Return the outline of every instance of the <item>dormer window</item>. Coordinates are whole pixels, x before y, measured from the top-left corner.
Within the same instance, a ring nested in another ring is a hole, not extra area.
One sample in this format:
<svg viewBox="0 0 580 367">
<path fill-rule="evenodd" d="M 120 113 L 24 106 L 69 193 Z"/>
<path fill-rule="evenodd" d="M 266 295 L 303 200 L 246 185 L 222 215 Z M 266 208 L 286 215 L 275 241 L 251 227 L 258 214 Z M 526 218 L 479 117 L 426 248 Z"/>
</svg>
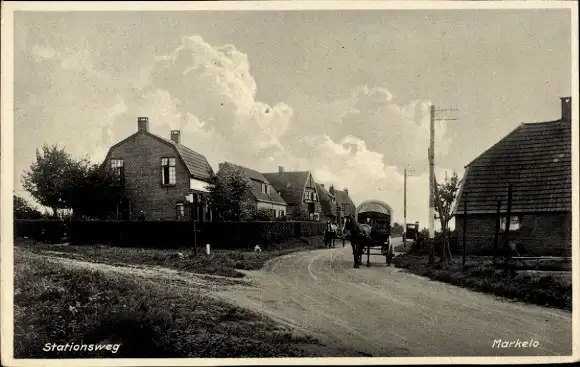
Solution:
<svg viewBox="0 0 580 367">
<path fill-rule="evenodd" d="M 162 185 L 176 185 L 176 158 L 161 158 L 162 174 Z"/>
<path fill-rule="evenodd" d="M 261 186 L 261 192 L 265 194 L 270 194 L 271 190 L 269 185 L 265 183 L 262 183 Z"/>
</svg>

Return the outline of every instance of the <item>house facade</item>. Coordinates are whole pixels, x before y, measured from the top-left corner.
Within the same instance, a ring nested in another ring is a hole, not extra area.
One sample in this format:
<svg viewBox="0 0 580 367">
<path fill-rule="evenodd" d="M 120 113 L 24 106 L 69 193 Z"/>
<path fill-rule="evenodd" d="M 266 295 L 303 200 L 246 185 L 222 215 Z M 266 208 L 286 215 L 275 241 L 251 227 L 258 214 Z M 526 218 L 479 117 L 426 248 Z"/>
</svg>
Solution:
<svg viewBox="0 0 580 367">
<path fill-rule="evenodd" d="M 319 199 L 321 206 L 321 220 L 326 222 L 329 221 L 338 223 L 338 219 L 339 207 L 337 203 L 336 197 L 327 190 L 323 184 L 320 184 L 316 184 L 317 191 L 319 195 Z"/>
<path fill-rule="evenodd" d="M 493 247 L 497 220 L 500 220 L 500 238 L 505 238 L 508 185 L 512 185 L 512 199 L 510 221 L 508 236 L 510 242 L 515 243 L 520 254 L 537 255 L 571 256 L 572 193 L 571 142 L 571 97 L 561 98 L 562 114 L 560 120 L 536 123 L 523 123 L 505 137 L 466 166 L 464 175 L 453 212 L 456 219 L 455 227 L 461 239 L 464 229 L 464 220 L 466 220 L 467 249 L 471 253 L 489 253 Z M 497 215 L 498 201 L 501 214 Z"/>
<path fill-rule="evenodd" d="M 212 169 L 205 157 L 181 144 L 180 131 L 176 130 L 170 132 L 170 139 L 163 138 L 149 132 L 149 119 L 145 117 L 138 117 L 137 132 L 109 148 L 103 165 L 117 174 L 125 190 L 127 201 L 118 205 L 117 212 L 118 219 L 175 220 L 189 220 L 192 215 L 199 220 L 211 220 L 212 214 L 208 202 L 208 189 Z"/>
<path fill-rule="evenodd" d="M 293 217 L 306 216 L 311 219 L 316 220 L 321 220 L 321 207 L 317 190 L 316 185 L 311 173 L 308 171 L 290 172 L 286 172 L 281 165 L 278 172 L 274 173 L 263 173 L 263 176 L 271 183 L 274 188 L 288 205 L 288 213 Z"/>
<path fill-rule="evenodd" d="M 329 192 L 335 196 L 337 201 L 338 211 L 337 215 L 338 217 L 338 222 L 340 226 L 344 226 L 344 218 L 355 214 L 356 207 L 353 201 L 349 195 L 348 188 L 344 188 L 344 190 L 336 190 L 332 184 L 329 189 Z"/>
<path fill-rule="evenodd" d="M 264 176 L 263 174 L 254 170 L 227 162 L 225 162 L 220 164 L 220 171 L 227 166 L 232 166 L 238 168 L 252 183 L 252 194 L 255 201 L 256 210 L 267 210 L 273 218 L 281 218 L 285 217 L 288 211 L 288 207 L 286 203 L 276 190 Z"/>
</svg>

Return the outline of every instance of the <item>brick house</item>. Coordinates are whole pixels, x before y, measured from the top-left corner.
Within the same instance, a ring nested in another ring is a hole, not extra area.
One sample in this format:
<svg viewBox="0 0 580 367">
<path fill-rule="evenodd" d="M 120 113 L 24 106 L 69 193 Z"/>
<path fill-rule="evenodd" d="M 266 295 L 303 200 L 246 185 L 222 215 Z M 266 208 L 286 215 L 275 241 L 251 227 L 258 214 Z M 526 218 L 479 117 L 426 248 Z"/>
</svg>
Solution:
<svg viewBox="0 0 580 367">
<path fill-rule="evenodd" d="M 263 176 L 271 183 L 275 190 L 279 192 L 281 196 L 288 206 L 288 214 L 295 216 L 303 215 L 315 220 L 321 220 L 321 207 L 318 193 L 316 189 L 316 185 L 311 173 L 308 171 L 286 172 L 281 165 L 278 172 L 274 173 L 263 173 Z"/>
<path fill-rule="evenodd" d="M 337 200 L 337 203 L 339 210 L 337 214 L 338 218 L 338 222 L 340 226 L 344 225 L 344 218 L 355 214 L 356 207 L 353 201 L 349 195 L 348 188 L 344 188 L 344 190 L 336 190 L 332 184 L 329 189 L 329 192 L 335 196 Z"/>
<path fill-rule="evenodd" d="M 218 164 L 220 172 L 226 165 L 229 165 L 238 168 L 252 183 L 252 194 L 256 204 L 256 210 L 265 210 L 270 211 L 272 216 L 275 218 L 285 217 L 288 207 L 286 203 L 277 191 L 273 187 L 263 174 L 254 170 L 227 162 Z"/>
<path fill-rule="evenodd" d="M 316 183 L 316 188 L 319 195 L 319 199 L 321 206 L 321 219 L 324 221 L 338 222 L 338 218 L 339 208 L 336 197 L 327 190 L 323 184 Z"/>
<path fill-rule="evenodd" d="M 463 231 L 464 203 L 467 202 L 467 247 L 470 253 L 489 253 L 493 247 L 496 226 L 498 201 L 501 200 L 500 216 L 501 236 L 505 235 L 508 184 L 512 184 L 512 203 L 509 233 L 509 240 L 517 245 L 518 253 L 532 255 L 564 255 L 571 256 L 572 178 L 571 157 L 571 97 L 561 98 L 562 117 L 555 121 L 535 123 L 523 123 L 505 137 L 466 166 L 464 175 L 453 211 L 456 219 L 455 227 L 461 240 Z"/>
<path fill-rule="evenodd" d="M 119 205 L 117 209 L 117 218 L 122 219 L 131 219 L 144 218 L 148 220 L 184 220 L 191 219 L 191 213 L 199 220 L 211 220 L 211 211 L 208 205 L 208 192 L 206 188 L 213 170 L 204 156 L 182 145 L 180 139 L 180 131 L 175 130 L 170 132 L 170 139 L 163 138 L 149 132 L 149 118 L 139 116 L 138 121 L 137 132 L 116 144 L 109 149 L 103 165 L 115 171 L 124 185 L 127 201 Z M 198 203 L 194 206 L 189 205 L 187 198 L 189 194 Z"/>
</svg>

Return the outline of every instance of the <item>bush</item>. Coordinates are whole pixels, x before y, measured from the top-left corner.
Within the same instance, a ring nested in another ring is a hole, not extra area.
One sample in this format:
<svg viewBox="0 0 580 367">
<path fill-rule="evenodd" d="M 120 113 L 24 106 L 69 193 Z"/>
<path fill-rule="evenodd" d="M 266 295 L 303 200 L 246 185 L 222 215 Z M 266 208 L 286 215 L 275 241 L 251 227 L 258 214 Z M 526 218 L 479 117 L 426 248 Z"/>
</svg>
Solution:
<svg viewBox="0 0 580 367">
<path fill-rule="evenodd" d="M 15 237 L 29 237 L 41 241 L 51 237 L 55 243 L 62 239 L 66 231 L 71 243 L 80 244 L 107 244 L 121 246 L 136 246 L 162 248 L 193 247 L 194 241 L 194 230 L 192 222 L 178 221 L 61 221 L 36 220 L 15 220 Z M 263 222 L 197 222 L 195 236 L 199 246 L 208 243 L 217 249 L 229 249 L 252 248 L 258 243 L 264 250 L 274 244 L 279 243 L 291 238 L 298 238 L 322 235 L 326 224 L 319 222 L 267 221 Z"/>
<path fill-rule="evenodd" d="M 406 269 L 413 274 L 424 276 L 434 280 L 441 281 L 474 290 L 544 306 L 551 306 L 571 311 L 572 303 L 572 296 L 571 279 L 561 278 L 556 275 L 518 274 L 511 276 L 507 276 L 500 270 L 496 270 L 491 263 L 476 258 L 468 259 L 466 269 L 462 269 L 461 263 L 443 264 L 428 264 L 425 256 L 402 255 L 394 259 L 395 266 Z"/>
</svg>

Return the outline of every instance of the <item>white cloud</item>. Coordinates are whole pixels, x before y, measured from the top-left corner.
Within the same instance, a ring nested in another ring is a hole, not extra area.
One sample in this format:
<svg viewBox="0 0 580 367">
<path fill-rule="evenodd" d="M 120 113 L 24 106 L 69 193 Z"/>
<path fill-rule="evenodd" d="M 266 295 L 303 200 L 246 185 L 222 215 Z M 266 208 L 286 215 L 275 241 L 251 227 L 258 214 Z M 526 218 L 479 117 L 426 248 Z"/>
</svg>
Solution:
<svg viewBox="0 0 580 367">
<path fill-rule="evenodd" d="M 396 166 L 401 170 L 406 167 L 421 171 L 427 171 L 427 150 L 429 143 L 429 108 L 430 102 L 417 100 L 401 105 L 393 103 L 393 95 L 385 88 L 362 86 L 353 91 L 352 97 L 344 102 L 352 107 L 351 111 L 344 114 L 331 134 L 336 140 L 344 135 L 351 134 L 365 141 L 369 149 L 382 153 L 386 164 Z M 437 159 L 443 157 L 448 153 L 450 141 L 446 134 L 446 128 L 444 123 L 435 121 L 435 150 Z"/>
</svg>

